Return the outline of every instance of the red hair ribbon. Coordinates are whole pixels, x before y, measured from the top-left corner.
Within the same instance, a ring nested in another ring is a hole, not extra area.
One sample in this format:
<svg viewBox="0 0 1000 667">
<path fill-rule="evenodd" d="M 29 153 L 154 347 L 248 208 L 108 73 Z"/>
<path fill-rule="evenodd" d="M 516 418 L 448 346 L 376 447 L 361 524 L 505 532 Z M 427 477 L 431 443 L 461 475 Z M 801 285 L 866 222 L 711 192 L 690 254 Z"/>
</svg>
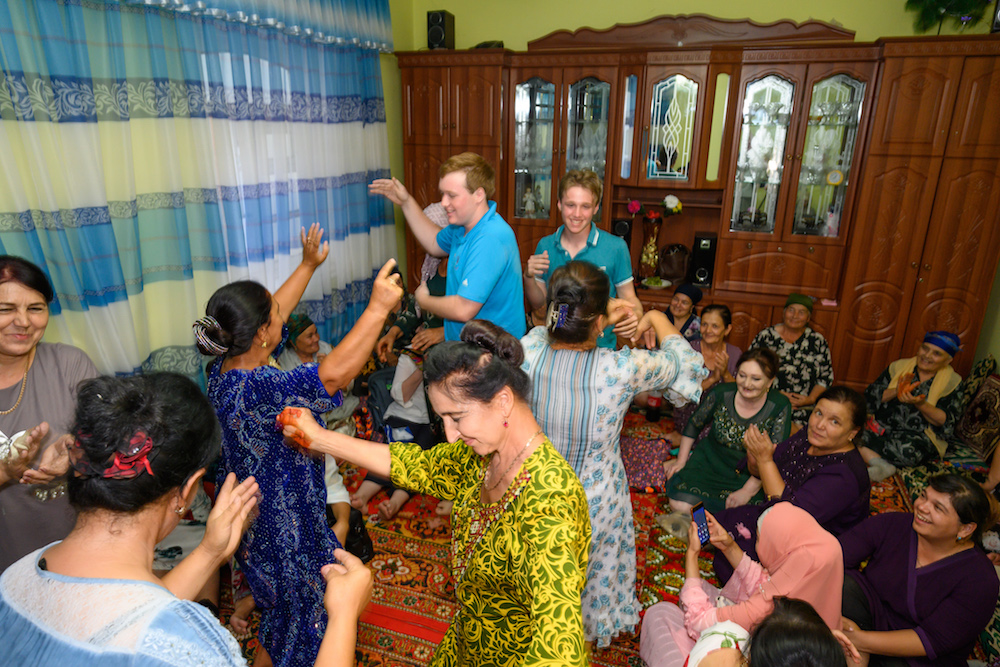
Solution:
<svg viewBox="0 0 1000 667">
<path fill-rule="evenodd" d="M 152 449 L 153 443 L 151 439 L 146 433 L 140 431 L 131 437 L 128 450 L 124 453 L 116 451 L 110 466 L 102 472 L 102 477 L 113 479 L 130 479 L 135 477 L 144 469 L 149 475 L 153 475 L 148 459 L 148 454 Z"/>
</svg>

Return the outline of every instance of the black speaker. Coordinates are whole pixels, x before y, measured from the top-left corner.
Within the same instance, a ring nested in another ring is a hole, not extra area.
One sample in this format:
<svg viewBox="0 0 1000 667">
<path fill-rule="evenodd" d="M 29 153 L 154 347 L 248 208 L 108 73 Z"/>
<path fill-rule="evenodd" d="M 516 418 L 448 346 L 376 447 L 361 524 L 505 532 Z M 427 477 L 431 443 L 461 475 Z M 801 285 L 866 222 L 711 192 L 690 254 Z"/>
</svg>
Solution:
<svg viewBox="0 0 1000 667">
<path fill-rule="evenodd" d="M 717 246 L 717 235 L 708 233 L 703 233 L 695 236 L 687 280 L 696 285 L 706 287 L 712 284 Z"/>
<path fill-rule="evenodd" d="M 429 49 L 455 49 L 454 15 L 447 11 L 443 10 L 427 11 L 427 43 Z"/>
<path fill-rule="evenodd" d="M 630 247 L 631 241 L 631 237 L 632 221 L 628 219 L 618 219 L 612 221 L 611 228 L 613 234 L 624 239 L 626 246 Z"/>
<path fill-rule="evenodd" d="M 991 29 L 991 33 L 996 33 L 1000 32 L 1000 0 L 997 1 L 993 8 L 992 13 Z"/>
</svg>

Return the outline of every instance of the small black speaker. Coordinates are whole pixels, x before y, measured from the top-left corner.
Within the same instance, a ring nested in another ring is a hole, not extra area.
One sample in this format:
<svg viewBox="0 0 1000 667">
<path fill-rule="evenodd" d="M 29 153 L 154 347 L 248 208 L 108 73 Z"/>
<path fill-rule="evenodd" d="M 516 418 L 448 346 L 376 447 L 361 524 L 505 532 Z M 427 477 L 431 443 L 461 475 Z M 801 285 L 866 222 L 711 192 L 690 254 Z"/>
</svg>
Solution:
<svg viewBox="0 0 1000 667">
<path fill-rule="evenodd" d="M 624 239 L 626 246 L 630 246 L 631 242 L 631 237 L 632 221 L 628 219 L 618 219 L 612 221 L 611 228 L 613 234 Z"/>
<path fill-rule="evenodd" d="M 991 29 L 991 33 L 1000 33 L 1000 0 L 997 1 L 993 8 L 992 13 Z"/>
<path fill-rule="evenodd" d="M 696 234 L 692 251 L 687 280 L 696 285 L 706 287 L 712 285 L 717 245 L 717 236 L 712 233 Z"/>
<path fill-rule="evenodd" d="M 447 11 L 443 10 L 427 11 L 427 41 L 429 49 L 455 49 L 454 15 Z"/>
</svg>

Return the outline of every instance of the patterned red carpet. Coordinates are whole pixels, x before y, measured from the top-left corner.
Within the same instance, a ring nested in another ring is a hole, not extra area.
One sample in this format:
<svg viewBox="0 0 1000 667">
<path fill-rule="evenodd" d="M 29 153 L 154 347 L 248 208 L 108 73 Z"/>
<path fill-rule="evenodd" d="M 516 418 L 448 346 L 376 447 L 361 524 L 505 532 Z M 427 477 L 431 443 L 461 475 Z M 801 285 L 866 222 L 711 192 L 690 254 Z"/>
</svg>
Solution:
<svg viewBox="0 0 1000 667">
<path fill-rule="evenodd" d="M 449 566 L 450 520 L 435 513 L 436 500 L 419 494 L 410 499 L 393 520 L 382 523 L 369 520 L 368 529 L 374 543 L 376 556 L 369 564 L 374 573 L 375 585 L 371 603 L 361 618 L 358 636 L 357 665 L 385 667 L 410 667 L 427 665 L 457 608 Z M 652 493 L 632 488 L 638 563 L 638 596 L 644 608 L 662 600 L 676 601 L 683 578 L 684 544 L 664 531 L 654 520 L 663 510 L 661 462 L 667 457 L 665 436 L 673 427 L 669 419 L 650 424 L 640 415 L 630 414 L 623 432 L 623 456 L 632 487 L 655 487 Z M 912 510 L 911 489 L 917 488 L 927 472 L 919 469 L 875 485 L 872 490 L 872 512 Z M 599 666 L 644 667 L 638 653 L 638 634 L 618 637 L 609 648 L 594 653 L 591 664 Z M 344 465 L 345 482 L 350 489 L 356 488 L 362 478 L 359 470 Z M 977 644 L 976 657 L 996 659 L 995 640 L 984 634 L 988 649 L 986 654 Z M 223 591 L 223 622 L 227 620 L 231 607 L 231 593 Z M 714 581 L 710 558 L 701 560 L 703 575 Z M 248 659 L 256 647 L 256 639 L 242 642 Z M 376 505 L 386 497 L 381 493 L 371 499 L 372 518 Z"/>
</svg>

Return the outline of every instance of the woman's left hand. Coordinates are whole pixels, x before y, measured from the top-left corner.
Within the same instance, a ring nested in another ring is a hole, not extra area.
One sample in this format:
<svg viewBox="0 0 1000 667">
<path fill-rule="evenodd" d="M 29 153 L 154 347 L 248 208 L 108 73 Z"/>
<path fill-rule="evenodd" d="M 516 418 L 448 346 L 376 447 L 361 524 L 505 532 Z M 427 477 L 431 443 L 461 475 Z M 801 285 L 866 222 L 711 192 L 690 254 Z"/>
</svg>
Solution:
<svg viewBox="0 0 1000 667">
<path fill-rule="evenodd" d="M 303 227 L 300 232 L 303 250 L 302 263 L 314 268 L 317 267 L 325 261 L 329 253 L 329 245 L 327 241 L 322 241 L 322 237 L 324 232 L 319 223 L 313 223 L 307 232 Z"/>
<path fill-rule="evenodd" d="M 861 656 L 858 650 L 852 641 L 840 630 L 832 630 L 832 633 L 840 644 L 844 652 L 846 657 L 850 658 L 855 664 L 861 664 Z M 849 621 L 849 619 L 843 619 Z"/>
<path fill-rule="evenodd" d="M 29 467 L 37 454 L 42 441 L 48 433 L 49 427 L 47 422 L 43 422 L 22 436 L 25 440 L 19 444 L 24 448 L 20 453 L 0 463 L 0 486 L 16 479 L 20 479 L 21 483 L 29 483 L 24 480 L 23 475 L 30 471 Z"/>
<path fill-rule="evenodd" d="M 726 509 L 744 506 L 748 503 L 753 494 L 749 491 L 743 488 L 741 488 L 729 494 L 726 499 L 725 504 Z"/>
<path fill-rule="evenodd" d="M 700 553 L 702 546 L 698 533 L 698 528 L 696 522 L 692 520 L 690 523 L 688 537 L 688 548 L 687 550 L 689 556 L 693 554 L 696 556 Z"/>
<path fill-rule="evenodd" d="M 235 551 L 252 518 L 251 512 L 258 504 L 259 486 L 252 475 L 237 485 L 235 473 L 229 473 L 216 498 L 216 502 L 207 520 L 205 534 L 200 544 L 210 552 L 221 562 L 227 560 Z"/>
</svg>

